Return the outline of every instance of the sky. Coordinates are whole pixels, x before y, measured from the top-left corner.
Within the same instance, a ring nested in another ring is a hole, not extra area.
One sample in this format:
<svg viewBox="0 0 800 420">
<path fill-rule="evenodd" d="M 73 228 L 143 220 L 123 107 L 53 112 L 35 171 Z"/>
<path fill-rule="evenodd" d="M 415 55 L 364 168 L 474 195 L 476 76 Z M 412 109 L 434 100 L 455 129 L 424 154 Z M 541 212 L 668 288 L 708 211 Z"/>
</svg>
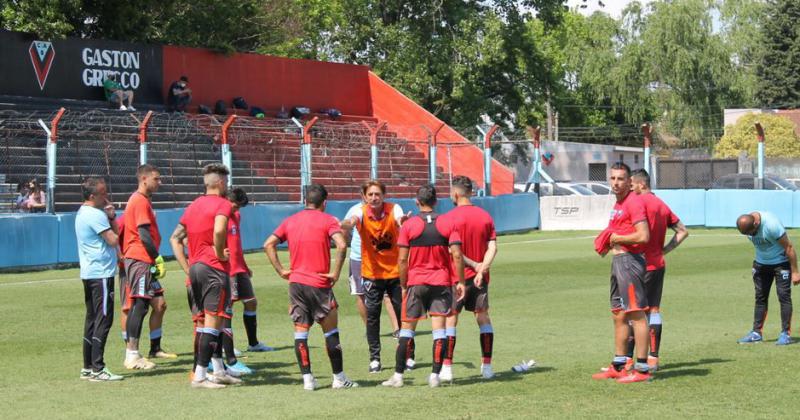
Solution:
<svg viewBox="0 0 800 420">
<path fill-rule="evenodd" d="M 598 10 L 603 11 L 615 18 L 619 18 L 623 9 L 633 0 L 600 0 L 605 5 L 602 7 L 598 5 L 598 0 L 587 0 L 585 3 L 581 0 L 568 0 L 567 3 L 570 9 L 574 9 L 580 5 L 586 4 L 587 8 L 583 9 L 577 8 L 578 12 L 587 16 Z M 644 5 L 650 2 L 649 0 L 640 0 Z"/>
</svg>

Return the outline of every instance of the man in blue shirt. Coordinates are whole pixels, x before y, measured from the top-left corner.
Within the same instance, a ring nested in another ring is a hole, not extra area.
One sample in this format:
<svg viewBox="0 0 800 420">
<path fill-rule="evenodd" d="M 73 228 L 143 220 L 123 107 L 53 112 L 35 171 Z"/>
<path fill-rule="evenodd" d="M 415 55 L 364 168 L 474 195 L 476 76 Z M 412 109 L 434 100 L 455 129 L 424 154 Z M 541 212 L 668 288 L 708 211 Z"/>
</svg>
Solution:
<svg viewBox="0 0 800 420">
<path fill-rule="evenodd" d="M 738 341 L 740 344 L 761 342 L 763 340 L 762 331 L 767 314 L 769 292 L 774 278 L 781 309 L 782 332 L 775 344 L 779 345 L 787 345 L 793 343 L 790 334 L 790 326 L 792 313 L 791 284 L 800 284 L 800 273 L 797 266 L 797 255 L 785 229 L 778 218 L 771 213 L 763 211 L 757 211 L 742 215 L 737 220 L 737 227 L 740 233 L 747 236 L 755 248 L 755 258 L 752 271 L 755 290 L 755 305 L 753 329 L 745 336 Z"/>
<path fill-rule="evenodd" d="M 118 234 L 116 225 L 113 221 L 115 217 L 114 207 L 108 202 L 106 182 L 101 179 L 88 177 L 81 186 L 84 202 L 76 216 L 75 226 L 80 266 L 80 275 L 83 284 L 86 312 L 83 341 L 83 351 L 84 365 L 79 378 L 99 382 L 123 380 L 123 377 L 112 373 L 106 368 L 103 357 L 106 340 L 113 322 L 114 304 L 114 280 L 117 268 L 117 256 Z"/>
</svg>

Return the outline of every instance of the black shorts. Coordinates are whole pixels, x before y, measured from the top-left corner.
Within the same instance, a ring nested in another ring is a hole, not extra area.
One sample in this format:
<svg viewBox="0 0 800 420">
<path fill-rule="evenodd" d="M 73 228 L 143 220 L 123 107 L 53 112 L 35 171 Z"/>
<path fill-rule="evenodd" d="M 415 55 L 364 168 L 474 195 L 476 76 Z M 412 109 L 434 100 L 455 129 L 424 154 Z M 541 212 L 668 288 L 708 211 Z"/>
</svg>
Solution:
<svg viewBox="0 0 800 420">
<path fill-rule="evenodd" d="M 289 314 L 294 324 L 305 327 L 310 327 L 315 321 L 319 322 L 327 317 L 329 313 L 338 307 L 332 288 L 320 288 L 298 283 L 290 283 L 288 292 L 289 298 Z"/>
<path fill-rule="evenodd" d="M 647 271 L 644 277 L 644 285 L 648 304 L 651 309 L 655 309 L 660 307 L 661 297 L 662 297 L 665 269 L 661 268 L 653 271 Z"/>
<path fill-rule="evenodd" d="M 453 286 L 453 307 L 455 311 L 459 313 L 464 309 L 471 312 L 477 313 L 489 311 L 488 283 L 484 283 L 480 289 L 474 285 L 474 277 L 473 277 L 465 281 L 465 294 L 462 300 L 456 300 L 455 295 L 455 286 Z"/>
<path fill-rule="evenodd" d="M 197 311 L 202 310 L 205 315 L 216 316 L 227 318 L 231 318 L 232 314 L 230 294 L 230 281 L 227 273 L 223 271 L 215 269 L 202 263 L 197 262 L 190 267 L 189 274 L 192 291 L 192 296 L 197 306 Z"/>
<path fill-rule="evenodd" d="M 254 289 L 253 288 L 251 279 L 248 273 L 236 273 L 231 279 L 231 300 L 235 302 L 240 300 L 246 302 L 255 299 Z"/>
<path fill-rule="evenodd" d="M 644 286 L 645 262 L 644 257 L 639 254 L 625 253 L 613 256 L 611 277 L 610 282 L 610 304 L 612 312 L 632 312 L 646 310 L 648 309 L 648 304 Z"/>
<path fill-rule="evenodd" d="M 426 318 L 428 314 L 435 316 L 449 316 L 453 307 L 453 299 L 452 286 L 413 285 L 408 287 L 403 298 L 402 310 L 401 317 L 403 322 L 412 322 L 417 320 Z"/>
<path fill-rule="evenodd" d="M 121 304 L 124 306 L 127 299 L 126 287 L 127 283 L 127 279 L 124 268 L 124 264 L 123 266 L 119 267 L 118 268 L 119 283 L 118 284 L 119 296 Z"/>
<path fill-rule="evenodd" d="M 125 299 L 122 304 L 123 310 L 127 310 L 131 307 L 133 298 L 149 299 L 163 296 L 163 289 L 159 281 L 154 278 L 150 270 L 151 265 L 145 262 L 133 259 L 124 259 L 124 271 L 126 275 L 126 282 Z"/>
</svg>

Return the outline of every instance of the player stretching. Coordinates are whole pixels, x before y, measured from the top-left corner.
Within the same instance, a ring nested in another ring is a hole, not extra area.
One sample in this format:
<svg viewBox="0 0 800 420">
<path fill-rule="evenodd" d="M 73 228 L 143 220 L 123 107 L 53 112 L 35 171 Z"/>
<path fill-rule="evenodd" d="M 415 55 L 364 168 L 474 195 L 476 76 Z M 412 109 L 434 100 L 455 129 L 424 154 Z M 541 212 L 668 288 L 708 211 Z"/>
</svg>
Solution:
<svg viewBox="0 0 800 420">
<path fill-rule="evenodd" d="M 137 168 L 138 189 L 130 196 L 125 209 L 125 222 L 123 228 L 122 252 L 124 256 L 124 270 L 127 282 L 123 304 L 123 311 L 127 312 L 126 329 L 127 350 L 124 365 L 127 369 L 152 369 L 156 365 L 139 354 L 139 342 L 143 324 L 149 306 L 153 306 L 153 313 L 150 318 L 150 329 L 151 347 L 149 356 L 155 358 L 176 358 L 175 354 L 164 352 L 161 348 L 161 327 L 166 306 L 162 287 L 151 271 L 151 267 L 162 261 L 158 251 L 161 240 L 155 215 L 150 201 L 152 194 L 158 190 L 161 182 L 159 170 L 153 165 L 144 164 Z"/>
<path fill-rule="evenodd" d="M 774 278 L 780 306 L 782 330 L 775 345 L 787 345 L 793 342 L 790 336 L 790 329 L 792 313 L 791 284 L 800 284 L 800 274 L 797 263 L 797 255 L 792 243 L 779 219 L 771 213 L 763 211 L 757 211 L 742 215 L 737 220 L 737 227 L 740 233 L 747 236 L 755 248 L 755 257 L 752 270 L 755 289 L 755 305 L 753 329 L 744 337 L 737 341 L 741 344 L 761 342 L 763 340 L 762 331 L 768 310 L 769 292 Z"/>
<path fill-rule="evenodd" d="M 451 198 L 456 207 L 447 214 L 458 232 L 462 242 L 461 246 L 464 262 L 465 294 L 463 299 L 455 301 L 453 313 L 447 317 L 446 329 L 447 343 L 447 352 L 440 376 L 441 381 L 452 381 L 452 362 L 456 340 L 456 329 L 460 312 L 465 308 L 474 313 L 479 327 L 482 357 L 481 372 L 484 378 L 489 379 L 494 377 L 491 363 L 494 333 L 488 311 L 489 307 L 488 289 L 489 283 L 489 270 L 497 252 L 495 226 L 492 218 L 485 210 L 473 205 L 470 198 L 474 189 L 471 180 L 465 176 L 457 176 L 452 179 Z M 454 270 L 452 278 L 454 285 L 459 280 Z"/>
<path fill-rule="evenodd" d="M 606 370 L 593 375 L 593 379 L 615 379 L 621 383 L 648 381 L 651 377 L 647 363 L 648 349 L 648 329 L 646 313 L 648 306 L 644 287 L 645 263 L 643 253 L 650 236 L 645 208 L 641 200 L 631 189 L 630 169 L 625 163 L 617 162 L 611 168 L 609 181 L 613 192 L 617 197 L 608 226 L 598 237 L 595 242 L 595 250 L 604 257 L 610 250 L 613 255 L 611 274 L 610 302 L 615 329 L 615 354 L 611 366 Z M 629 376 L 624 373 L 629 322 L 633 327 L 635 340 L 636 360 L 633 373 Z"/>
<path fill-rule="evenodd" d="M 632 172 L 631 178 L 633 191 L 638 194 L 645 207 L 650 234 L 650 239 L 645 248 L 646 272 L 644 278 L 644 285 L 649 307 L 648 311 L 649 333 L 650 341 L 649 346 L 648 365 L 651 372 L 655 372 L 658 368 L 662 329 L 662 318 L 660 309 L 665 271 L 665 255 L 679 246 L 689 235 L 688 231 L 680 220 L 663 201 L 651 191 L 649 174 L 643 168 Z M 675 233 L 669 243 L 664 245 L 667 228 L 672 229 Z M 629 343 L 633 345 L 633 332 L 631 327 L 629 331 Z M 627 353 L 627 357 L 633 357 L 633 351 L 631 347 Z"/>
<path fill-rule="evenodd" d="M 198 335 L 197 362 L 191 387 L 196 388 L 224 388 L 226 384 L 238 384 L 242 381 L 227 374 L 222 359 L 222 337 L 220 333 L 224 318 L 230 318 L 230 294 L 228 252 L 226 247 L 227 225 L 232 213 L 231 203 L 225 198 L 229 171 L 224 165 L 217 163 L 210 163 L 203 168 L 205 195 L 198 197 L 186 209 L 170 239 L 171 245 L 177 261 L 181 267 L 189 276 L 192 289 L 192 296 L 198 309 L 204 311 L 204 326 Z M 183 246 L 184 237 L 188 239 L 189 258 L 187 262 Z M 213 364 L 214 371 L 213 375 L 207 375 L 209 362 Z"/>
<path fill-rule="evenodd" d="M 399 263 L 401 285 L 405 289 L 399 342 L 397 346 L 395 372 L 392 377 L 382 383 L 385 387 L 402 387 L 410 341 L 414 336 L 418 320 L 431 315 L 433 346 L 432 371 L 428 382 L 430 387 L 437 387 L 441 384 L 439 376 L 447 349 L 447 341 L 445 332 L 446 318 L 452 310 L 453 302 L 452 270 L 454 264 L 458 282 L 455 286 L 456 298 L 461 299 L 465 291 L 464 276 L 464 268 L 458 232 L 448 217 L 438 215 L 432 211 L 437 201 L 435 186 L 426 184 L 418 189 L 416 201 L 421 214 L 410 219 L 402 226 L 398 243 L 400 247 Z"/>
<path fill-rule="evenodd" d="M 287 218 L 267 239 L 264 245 L 265 252 L 279 276 L 289 281 L 289 313 L 294 323 L 295 334 L 295 352 L 303 378 L 304 389 L 311 391 L 317 388 L 317 380 L 312 376 L 308 341 L 309 329 L 314 322 L 319 322 L 324 334 L 326 349 L 332 366 L 333 378 L 332 388 L 336 389 L 358 387 L 343 373 L 343 354 L 339 336 L 337 303 L 332 288 L 338 280 L 346 255 L 346 243 L 338 222 L 334 217 L 324 213 L 328 193 L 322 185 L 313 184 L 307 187 L 305 194 L 305 209 Z M 278 258 L 277 245 L 288 241 L 290 260 L 290 269 L 285 269 Z M 336 247 L 336 255 L 333 270 L 330 264 L 330 242 L 332 238 Z"/>
<path fill-rule="evenodd" d="M 362 282 L 365 293 L 364 303 L 367 311 L 367 321 L 366 330 L 370 356 L 369 373 L 381 372 L 380 318 L 382 303 L 386 294 L 390 297 L 397 318 L 401 319 L 402 293 L 399 278 L 398 258 L 399 252 L 397 242 L 400 226 L 408 217 L 399 205 L 383 201 L 387 190 L 381 181 L 369 180 L 362 185 L 362 197 L 366 204 L 362 206 L 362 210 L 343 222 L 341 227 L 346 230 L 356 227 L 360 236 L 362 248 L 361 257 L 361 268 Z M 408 363 L 411 368 L 414 364 L 412 351 Z"/>
</svg>

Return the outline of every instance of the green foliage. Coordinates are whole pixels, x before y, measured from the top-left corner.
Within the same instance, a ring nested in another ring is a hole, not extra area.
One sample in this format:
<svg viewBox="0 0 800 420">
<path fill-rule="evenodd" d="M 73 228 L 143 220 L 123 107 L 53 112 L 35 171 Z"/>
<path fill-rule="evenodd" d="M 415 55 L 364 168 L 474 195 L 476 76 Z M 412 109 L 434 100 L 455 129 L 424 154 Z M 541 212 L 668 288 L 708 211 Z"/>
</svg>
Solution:
<svg viewBox="0 0 800 420">
<path fill-rule="evenodd" d="M 760 122 L 765 132 L 765 156 L 770 157 L 800 157 L 800 139 L 796 133 L 794 123 L 788 118 L 774 114 L 760 114 L 750 113 L 739 118 L 734 125 L 726 127 L 725 134 L 717 144 L 715 150 L 715 155 L 719 157 L 737 157 L 743 150 L 751 157 L 757 156 L 757 143 L 755 123 Z"/>
<path fill-rule="evenodd" d="M 800 29 L 800 3 L 796 0 L 770 0 L 763 20 L 762 31 L 763 41 L 761 60 L 758 66 L 759 86 L 760 90 L 758 97 L 767 105 L 778 108 L 787 108 L 800 107 Z"/>
</svg>

